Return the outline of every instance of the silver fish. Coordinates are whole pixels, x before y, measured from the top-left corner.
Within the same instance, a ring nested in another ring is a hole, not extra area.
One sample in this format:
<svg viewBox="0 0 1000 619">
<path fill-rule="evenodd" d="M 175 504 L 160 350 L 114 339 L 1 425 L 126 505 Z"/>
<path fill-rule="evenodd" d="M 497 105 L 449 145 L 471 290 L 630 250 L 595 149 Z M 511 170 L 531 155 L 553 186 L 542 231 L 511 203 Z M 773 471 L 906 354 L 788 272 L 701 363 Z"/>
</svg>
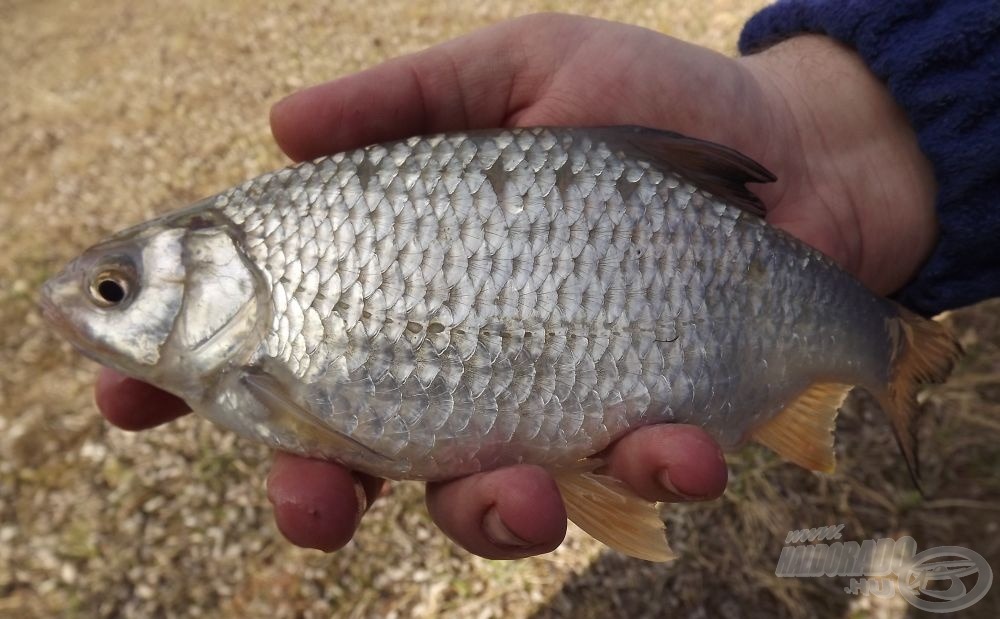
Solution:
<svg viewBox="0 0 1000 619">
<path fill-rule="evenodd" d="M 743 184 L 775 180 L 764 168 L 728 148 L 666 132 L 634 127 L 512 129 L 416 137 L 326 157 L 273 172 L 117 235 L 85 252 L 43 288 L 43 313 L 86 355 L 183 398 L 196 412 L 225 427 L 284 451 L 336 460 L 352 468 L 383 477 L 438 480 L 523 462 L 542 464 L 556 475 L 572 519 L 597 538 L 634 556 L 660 561 L 671 557 L 657 512 L 621 484 L 593 472 L 601 462 L 594 456 L 631 429 L 650 423 L 681 422 L 702 426 L 727 450 L 754 439 L 802 466 L 831 471 L 833 417 L 849 389 L 859 385 L 874 393 L 890 416 L 909 464 L 916 463 L 910 424 L 918 382 L 945 378 L 958 349 L 945 330 L 873 294 L 821 254 L 764 222 L 761 203 Z"/>
</svg>

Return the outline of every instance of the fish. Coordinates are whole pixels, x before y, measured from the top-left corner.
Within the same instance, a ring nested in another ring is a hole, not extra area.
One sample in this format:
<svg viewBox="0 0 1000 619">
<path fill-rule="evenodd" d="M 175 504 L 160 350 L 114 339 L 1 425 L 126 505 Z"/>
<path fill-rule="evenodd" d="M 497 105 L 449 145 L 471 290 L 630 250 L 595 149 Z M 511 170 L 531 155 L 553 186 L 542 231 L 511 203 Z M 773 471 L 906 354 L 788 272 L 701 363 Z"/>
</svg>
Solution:
<svg viewBox="0 0 1000 619">
<path fill-rule="evenodd" d="M 754 441 L 808 470 L 832 472 L 834 419 L 849 390 L 861 386 L 885 409 L 908 466 L 917 473 L 915 392 L 921 384 L 945 380 L 960 351 L 946 328 L 877 295 L 820 252 L 764 221 L 765 205 L 746 185 L 777 180 L 764 166 L 725 146 L 647 127 L 615 126 L 496 129 L 417 136 L 326 156 L 271 172 L 125 231 L 85 251 L 42 287 L 41 308 L 48 322 L 86 356 L 182 398 L 196 413 L 242 436 L 290 453 L 335 461 L 356 470 L 391 479 L 444 480 L 519 463 L 539 464 L 554 475 L 571 520 L 600 541 L 631 556 L 657 562 L 674 558 L 658 508 L 602 472 L 601 453 L 625 433 L 651 423 L 685 423 L 702 427 L 728 452 Z"/>
</svg>

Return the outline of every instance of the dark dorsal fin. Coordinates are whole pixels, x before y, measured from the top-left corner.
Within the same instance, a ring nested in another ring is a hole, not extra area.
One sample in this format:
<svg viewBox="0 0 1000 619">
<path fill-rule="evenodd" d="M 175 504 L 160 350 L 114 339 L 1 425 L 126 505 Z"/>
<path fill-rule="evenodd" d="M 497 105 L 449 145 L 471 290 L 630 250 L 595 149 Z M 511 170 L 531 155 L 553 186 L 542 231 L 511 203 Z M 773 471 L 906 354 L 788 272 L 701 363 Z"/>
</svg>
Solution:
<svg viewBox="0 0 1000 619">
<path fill-rule="evenodd" d="M 758 197 L 745 187 L 746 182 L 763 183 L 776 181 L 775 175 L 753 160 L 730 148 L 715 143 L 688 137 L 674 132 L 637 126 L 610 126 L 590 129 L 600 141 L 604 142 L 613 150 L 620 150 L 623 155 L 647 161 L 656 166 L 677 174 L 698 187 L 733 206 L 760 216 L 765 215 L 765 207 Z"/>
</svg>

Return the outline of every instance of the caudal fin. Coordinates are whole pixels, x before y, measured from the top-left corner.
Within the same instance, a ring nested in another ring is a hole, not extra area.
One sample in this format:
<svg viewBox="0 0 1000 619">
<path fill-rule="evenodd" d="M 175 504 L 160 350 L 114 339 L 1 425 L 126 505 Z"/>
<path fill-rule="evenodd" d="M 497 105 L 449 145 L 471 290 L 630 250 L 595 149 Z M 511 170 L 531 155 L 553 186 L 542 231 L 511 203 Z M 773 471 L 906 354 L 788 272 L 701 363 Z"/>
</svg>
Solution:
<svg viewBox="0 0 1000 619">
<path fill-rule="evenodd" d="M 895 342 L 895 350 L 891 363 L 889 382 L 881 393 L 876 394 L 882 407 L 890 418 L 895 435 L 915 484 L 920 488 L 920 474 L 917 447 L 916 421 L 919 409 L 916 399 L 916 394 L 921 384 L 944 382 L 961 353 L 959 344 L 945 327 L 936 321 L 926 319 L 899 307 L 899 316 L 893 319 L 890 326 Z"/>
</svg>

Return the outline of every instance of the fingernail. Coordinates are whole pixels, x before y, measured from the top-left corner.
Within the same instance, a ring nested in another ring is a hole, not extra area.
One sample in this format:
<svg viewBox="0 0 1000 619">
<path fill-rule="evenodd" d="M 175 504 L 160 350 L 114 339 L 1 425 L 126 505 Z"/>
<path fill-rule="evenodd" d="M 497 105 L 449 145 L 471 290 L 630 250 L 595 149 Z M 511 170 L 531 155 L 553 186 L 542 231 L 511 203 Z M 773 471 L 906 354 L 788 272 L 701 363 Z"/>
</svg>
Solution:
<svg viewBox="0 0 1000 619">
<path fill-rule="evenodd" d="M 698 497 L 680 491 L 670 478 L 668 470 L 664 469 L 656 476 L 661 486 L 680 499 L 685 500 L 696 500 Z"/>
<path fill-rule="evenodd" d="M 533 544 L 520 538 L 510 531 L 502 521 L 496 508 L 492 507 L 484 517 L 482 524 L 485 535 L 492 542 L 500 546 L 515 547 L 527 547 Z"/>
<path fill-rule="evenodd" d="M 354 487 L 356 495 L 358 509 L 355 521 L 355 529 L 359 526 L 361 520 L 369 507 L 368 503 L 367 494 L 364 487 L 361 482 L 356 480 L 354 483 Z"/>
</svg>

